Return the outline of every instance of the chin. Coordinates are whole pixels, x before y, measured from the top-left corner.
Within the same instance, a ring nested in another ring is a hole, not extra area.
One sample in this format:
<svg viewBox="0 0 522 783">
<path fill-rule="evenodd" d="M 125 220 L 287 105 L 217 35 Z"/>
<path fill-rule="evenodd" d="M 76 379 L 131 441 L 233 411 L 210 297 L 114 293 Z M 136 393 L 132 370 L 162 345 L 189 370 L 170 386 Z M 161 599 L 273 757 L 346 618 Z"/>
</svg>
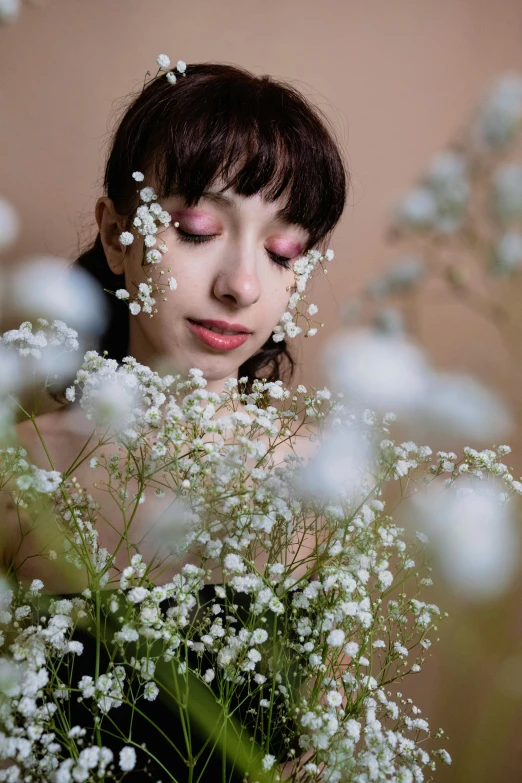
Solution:
<svg viewBox="0 0 522 783">
<path fill-rule="evenodd" d="M 194 353 L 186 353 L 181 358 L 179 354 L 173 356 L 166 353 L 155 363 L 154 368 L 160 375 L 173 374 L 179 374 L 186 377 L 192 368 L 196 368 L 202 371 L 205 378 L 209 381 L 216 381 L 223 380 L 230 377 L 237 377 L 238 368 L 248 357 L 239 359 L 235 359 L 231 356 L 217 356 L 215 357 L 196 352 Z"/>
</svg>

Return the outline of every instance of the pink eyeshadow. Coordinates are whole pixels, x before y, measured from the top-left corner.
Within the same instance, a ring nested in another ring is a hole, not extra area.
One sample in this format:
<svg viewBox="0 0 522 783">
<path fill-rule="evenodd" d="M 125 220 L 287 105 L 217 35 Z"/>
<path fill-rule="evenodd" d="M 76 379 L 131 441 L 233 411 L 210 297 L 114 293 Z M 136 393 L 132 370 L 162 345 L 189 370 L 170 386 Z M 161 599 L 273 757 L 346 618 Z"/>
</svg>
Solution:
<svg viewBox="0 0 522 783">
<path fill-rule="evenodd" d="M 210 232 L 219 230 L 216 223 L 203 213 L 192 210 L 175 210 L 170 213 L 172 217 L 172 224 L 176 221 L 186 220 L 189 222 L 185 227 L 192 231 L 206 231 Z"/>
<path fill-rule="evenodd" d="M 292 258 L 300 254 L 303 248 L 302 244 L 298 243 L 286 243 L 281 240 L 281 241 L 274 243 L 273 251 L 278 253 Z"/>
</svg>

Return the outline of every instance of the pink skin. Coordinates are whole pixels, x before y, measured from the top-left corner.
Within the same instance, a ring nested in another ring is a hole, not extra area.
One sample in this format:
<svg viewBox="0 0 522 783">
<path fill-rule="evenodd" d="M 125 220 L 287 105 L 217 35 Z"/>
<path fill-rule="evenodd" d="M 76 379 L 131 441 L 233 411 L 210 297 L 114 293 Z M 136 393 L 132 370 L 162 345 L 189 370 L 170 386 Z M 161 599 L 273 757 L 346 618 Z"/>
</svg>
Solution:
<svg viewBox="0 0 522 783">
<path fill-rule="evenodd" d="M 291 265 L 302 253 L 308 236 L 304 229 L 281 220 L 275 213 L 285 205 L 283 200 L 272 203 L 264 200 L 259 194 L 249 197 L 240 196 L 229 189 L 223 192 L 234 204 L 226 204 L 205 195 L 196 206 L 188 209 L 180 196 L 158 201 L 172 216 L 171 226 L 159 235 L 169 248 L 159 265 L 148 268 L 154 281 L 158 280 L 158 269 L 164 269 L 165 302 L 157 291 L 153 294 L 158 312 L 152 317 L 142 311 L 136 316 L 130 315 L 130 336 L 128 353 L 140 362 L 157 369 L 187 373 L 190 368 L 200 368 L 208 381 L 207 390 L 221 391 L 225 379 L 237 376 L 239 366 L 257 352 L 270 336 L 286 307 L 294 285 L 294 276 Z M 137 285 L 147 279 L 141 264 L 142 236 L 123 252 L 114 235 L 112 202 L 104 197 L 97 202 L 96 214 L 108 260 L 114 271 L 125 271 L 127 289 L 133 296 Z M 210 331 L 200 321 L 225 322 L 231 330 L 244 332 L 229 337 Z M 214 236 L 208 241 L 198 244 L 181 241 L 180 232 Z M 269 257 L 268 251 L 291 259 L 290 268 L 285 268 Z M 171 291 L 166 280 L 172 276 L 177 280 L 177 290 Z M 215 194 L 221 187 L 218 182 L 208 190 Z"/>
</svg>

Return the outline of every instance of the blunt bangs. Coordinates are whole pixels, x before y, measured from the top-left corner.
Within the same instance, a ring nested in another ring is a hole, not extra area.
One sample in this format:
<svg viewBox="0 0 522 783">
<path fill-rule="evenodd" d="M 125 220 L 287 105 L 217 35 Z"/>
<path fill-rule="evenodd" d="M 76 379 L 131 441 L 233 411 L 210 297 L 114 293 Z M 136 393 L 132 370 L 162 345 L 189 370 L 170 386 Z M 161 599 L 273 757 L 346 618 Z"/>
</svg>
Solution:
<svg viewBox="0 0 522 783">
<path fill-rule="evenodd" d="M 270 203 L 282 197 L 285 205 L 281 218 L 304 229 L 310 234 L 305 252 L 327 240 L 342 214 L 346 198 L 347 182 L 346 170 L 328 121 L 316 107 L 310 106 L 297 90 L 268 76 L 257 77 L 244 69 L 224 64 L 187 64 L 186 76 L 179 76 L 174 86 L 163 75 L 150 82 L 129 107 L 117 131 L 106 169 L 105 185 L 107 193 L 122 215 L 129 214 L 137 207 L 135 184 L 130 175 L 137 169 L 153 177 L 159 199 L 180 194 L 189 207 L 197 204 L 206 190 L 218 181 L 242 196 L 260 195 Z M 114 182 L 118 184 L 118 192 L 113 191 Z"/>
</svg>

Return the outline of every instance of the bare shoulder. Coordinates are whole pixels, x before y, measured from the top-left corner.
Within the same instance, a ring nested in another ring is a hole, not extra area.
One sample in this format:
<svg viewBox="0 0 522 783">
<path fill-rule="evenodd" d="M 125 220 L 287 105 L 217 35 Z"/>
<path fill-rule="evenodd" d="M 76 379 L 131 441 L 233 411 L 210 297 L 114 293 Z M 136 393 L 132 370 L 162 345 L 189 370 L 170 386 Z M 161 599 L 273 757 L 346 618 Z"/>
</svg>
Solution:
<svg viewBox="0 0 522 783">
<path fill-rule="evenodd" d="M 72 418 L 70 412 L 58 410 L 49 412 L 36 417 L 34 421 L 29 419 L 19 423 L 15 428 L 19 445 L 26 449 L 28 453 L 26 459 L 33 464 L 42 469 L 63 471 L 67 469 L 74 455 L 72 453 L 78 442 L 78 434 L 72 426 Z"/>
<path fill-rule="evenodd" d="M 63 461 L 58 458 L 63 452 L 63 444 L 66 439 L 66 433 L 61 429 L 62 420 L 59 413 L 52 412 L 36 417 L 36 428 L 32 420 L 28 419 L 17 424 L 15 429 L 18 445 L 26 451 L 25 459 L 29 463 L 46 470 L 64 470 L 56 464 Z M 28 549 L 32 545 L 31 536 L 32 522 L 23 507 L 15 503 L 14 494 L 17 489 L 16 479 L 12 477 L 0 487 L 0 556 L 3 567 L 7 569 L 13 562 L 15 553 L 20 554 L 22 549 Z"/>
<path fill-rule="evenodd" d="M 319 445 L 318 429 L 313 424 L 307 423 L 306 426 L 296 423 L 293 427 L 290 436 L 286 439 L 277 444 L 276 451 L 278 457 L 283 458 L 288 455 L 294 455 L 306 463 L 315 456 Z"/>
</svg>

